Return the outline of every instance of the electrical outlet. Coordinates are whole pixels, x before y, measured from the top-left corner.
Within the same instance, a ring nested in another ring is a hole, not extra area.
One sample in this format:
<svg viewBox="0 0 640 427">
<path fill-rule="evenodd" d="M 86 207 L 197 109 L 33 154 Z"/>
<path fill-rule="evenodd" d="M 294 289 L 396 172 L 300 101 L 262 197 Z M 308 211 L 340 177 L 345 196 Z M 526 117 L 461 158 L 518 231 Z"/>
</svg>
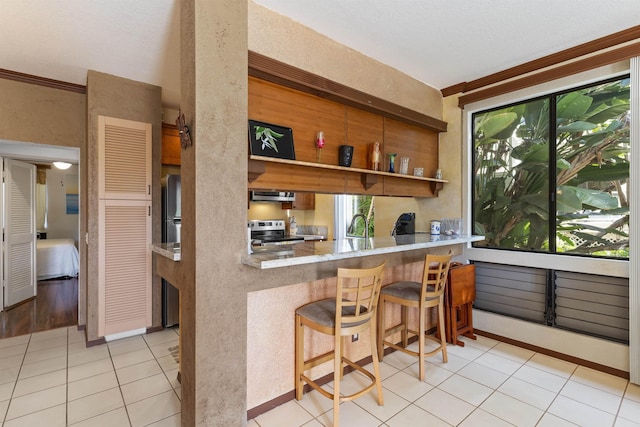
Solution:
<svg viewBox="0 0 640 427">
<path fill-rule="evenodd" d="M 359 336 L 357 335 L 359 334 L 356 334 L 352 335 L 352 342 L 354 342 L 358 341 Z"/>
</svg>

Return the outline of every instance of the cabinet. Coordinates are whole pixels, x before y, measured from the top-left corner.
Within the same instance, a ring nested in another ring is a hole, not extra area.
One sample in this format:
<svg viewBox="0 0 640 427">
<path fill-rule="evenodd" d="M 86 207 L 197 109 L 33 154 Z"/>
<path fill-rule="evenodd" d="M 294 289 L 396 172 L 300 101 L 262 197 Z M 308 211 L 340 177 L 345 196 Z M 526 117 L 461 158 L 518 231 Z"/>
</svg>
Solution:
<svg viewBox="0 0 640 427">
<path fill-rule="evenodd" d="M 292 202 L 282 202 L 282 209 L 308 210 L 315 210 L 315 193 L 303 192 L 295 192 L 295 200 Z"/>
<path fill-rule="evenodd" d="M 152 323 L 151 250 L 151 124 L 108 117 L 98 116 L 98 183 L 99 189 L 98 236 L 99 260 L 98 283 L 98 334 L 104 336 L 149 327 Z"/>
<path fill-rule="evenodd" d="M 163 123 L 162 130 L 161 164 L 165 165 L 181 166 L 181 147 L 179 131 L 176 126 Z"/>
</svg>

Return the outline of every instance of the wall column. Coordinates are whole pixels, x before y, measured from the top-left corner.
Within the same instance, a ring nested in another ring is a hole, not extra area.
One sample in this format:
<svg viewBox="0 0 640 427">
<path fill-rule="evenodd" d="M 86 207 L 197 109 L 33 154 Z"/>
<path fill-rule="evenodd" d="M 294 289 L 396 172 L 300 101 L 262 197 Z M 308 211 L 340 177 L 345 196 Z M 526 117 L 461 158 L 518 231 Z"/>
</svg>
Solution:
<svg viewBox="0 0 640 427">
<path fill-rule="evenodd" d="M 246 426 L 246 409 L 247 287 L 246 268 L 241 263 L 241 256 L 246 250 L 247 116 L 247 2 L 215 0 L 182 0 L 181 4 L 181 109 L 190 128 L 193 145 L 181 150 L 182 204 L 181 306 L 182 366 L 182 426 Z"/>
</svg>

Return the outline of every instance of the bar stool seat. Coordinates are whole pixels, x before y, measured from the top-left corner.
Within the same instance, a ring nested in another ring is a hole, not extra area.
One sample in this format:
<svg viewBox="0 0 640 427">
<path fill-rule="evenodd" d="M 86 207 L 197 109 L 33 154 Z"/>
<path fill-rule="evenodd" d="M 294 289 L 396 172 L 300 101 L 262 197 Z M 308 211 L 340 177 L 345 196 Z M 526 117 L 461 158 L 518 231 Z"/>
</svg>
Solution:
<svg viewBox="0 0 640 427">
<path fill-rule="evenodd" d="M 443 362 L 447 362 L 444 310 L 444 294 L 447 276 L 451 259 L 451 254 L 443 256 L 427 254 L 425 258 L 422 282 L 408 281 L 395 282 L 382 288 L 379 300 L 378 321 L 378 335 L 377 339 L 379 360 L 383 361 L 385 345 L 419 358 L 419 379 L 424 382 L 424 361 L 426 357 L 442 352 Z M 401 305 L 401 322 L 386 329 L 385 320 L 386 302 Z M 436 307 L 438 316 L 437 328 L 439 335 L 439 339 L 426 335 L 426 324 L 427 310 L 432 307 Z M 408 313 L 408 307 L 418 308 L 418 329 L 414 330 L 409 330 Z M 410 334 L 418 336 L 418 351 L 413 351 L 407 348 Z M 425 338 L 431 339 L 440 344 L 434 349 L 425 353 Z M 386 340 L 389 335 L 401 331 L 401 345 Z"/>
<path fill-rule="evenodd" d="M 333 418 L 335 427 L 339 427 L 339 403 L 349 401 L 361 396 L 376 388 L 379 405 L 383 405 L 383 400 L 376 340 L 376 313 L 385 263 L 376 267 L 360 269 L 338 268 L 336 298 L 324 299 L 310 303 L 298 308 L 295 313 L 295 351 L 296 355 L 295 366 L 296 400 L 302 400 L 305 382 L 324 396 L 333 400 Z M 373 373 L 343 356 L 348 337 L 365 331 L 370 329 Z M 323 354 L 305 359 L 304 342 L 305 326 L 320 333 L 334 336 L 334 349 Z M 343 376 L 343 368 L 345 364 L 360 372 L 369 378 L 370 382 L 360 390 L 350 395 L 341 395 L 340 390 L 340 382 Z M 334 378 L 333 393 L 326 390 L 304 373 L 308 370 L 331 360 L 334 364 Z"/>
</svg>

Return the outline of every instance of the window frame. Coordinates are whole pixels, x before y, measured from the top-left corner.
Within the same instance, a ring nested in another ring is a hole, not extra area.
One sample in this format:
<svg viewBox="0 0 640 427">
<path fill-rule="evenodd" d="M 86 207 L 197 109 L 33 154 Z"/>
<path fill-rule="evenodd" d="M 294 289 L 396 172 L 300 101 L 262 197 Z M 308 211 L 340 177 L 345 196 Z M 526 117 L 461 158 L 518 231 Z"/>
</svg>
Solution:
<svg viewBox="0 0 640 427">
<path fill-rule="evenodd" d="M 473 219 L 472 212 L 473 162 L 474 150 L 473 146 L 472 121 L 473 113 L 500 108 L 507 105 L 519 103 L 536 98 L 597 83 L 604 80 L 611 79 L 629 74 L 631 70 L 628 61 L 624 61 L 541 84 L 465 105 L 462 115 L 463 167 L 463 211 L 465 215 L 465 228 L 473 231 Z M 482 261 L 500 264 L 510 264 L 528 267 L 546 268 L 550 265 L 562 265 L 565 271 L 581 272 L 619 277 L 629 277 L 629 260 L 577 256 L 573 255 L 530 252 L 526 252 L 518 250 L 483 248 L 475 248 L 468 244 L 465 249 L 465 259 Z"/>
<path fill-rule="evenodd" d="M 573 87 L 530 98 L 522 101 L 510 103 L 487 109 L 471 112 L 471 163 L 472 171 L 475 171 L 476 152 L 475 143 L 473 139 L 476 115 L 482 115 L 506 110 L 515 107 L 527 105 L 533 105 L 537 103 L 548 104 L 546 108 L 548 124 L 548 160 L 547 167 L 548 179 L 546 184 L 547 190 L 545 197 L 547 201 L 547 208 L 546 235 L 548 239 L 548 249 L 531 249 L 511 247 L 491 248 L 503 251 L 512 251 L 557 254 L 603 259 L 615 259 L 626 260 L 626 258 L 610 256 L 601 256 L 585 253 L 561 252 L 557 251 L 558 235 L 558 226 L 557 195 L 560 187 L 557 182 L 558 168 L 553 166 L 557 164 L 558 148 L 558 136 L 557 131 L 558 123 L 557 111 L 558 99 L 565 95 L 586 90 L 592 88 L 630 79 L 630 74 L 606 78 L 586 84 L 579 84 Z M 474 193 L 476 188 L 474 184 L 477 177 L 472 172 L 471 217 L 472 224 L 475 230 L 476 207 Z M 476 247 L 480 249 L 486 249 L 477 245 Z"/>
</svg>

